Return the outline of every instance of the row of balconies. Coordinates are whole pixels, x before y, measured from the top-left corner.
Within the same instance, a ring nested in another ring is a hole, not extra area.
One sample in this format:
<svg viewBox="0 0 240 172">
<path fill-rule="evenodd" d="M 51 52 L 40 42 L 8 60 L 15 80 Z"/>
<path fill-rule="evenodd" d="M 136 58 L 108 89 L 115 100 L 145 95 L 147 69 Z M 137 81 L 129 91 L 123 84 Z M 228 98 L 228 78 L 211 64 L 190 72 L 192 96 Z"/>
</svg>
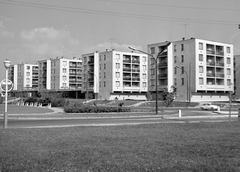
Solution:
<svg viewBox="0 0 240 172">
<path fill-rule="evenodd" d="M 124 67 L 123 70 L 124 71 L 129 71 L 136 72 L 140 72 L 140 68 L 128 68 Z"/>
<path fill-rule="evenodd" d="M 224 73 L 207 73 L 207 77 L 220 77 L 224 78 L 225 74 L 224 76 Z"/>
<path fill-rule="evenodd" d="M 141 62 L 139 60 L 135 60 L 131 59 L 133 60 L 129 59 L 125 59 L 124 58 L 123 63 L 134 63 L 139 64 Z"/>
</svg>

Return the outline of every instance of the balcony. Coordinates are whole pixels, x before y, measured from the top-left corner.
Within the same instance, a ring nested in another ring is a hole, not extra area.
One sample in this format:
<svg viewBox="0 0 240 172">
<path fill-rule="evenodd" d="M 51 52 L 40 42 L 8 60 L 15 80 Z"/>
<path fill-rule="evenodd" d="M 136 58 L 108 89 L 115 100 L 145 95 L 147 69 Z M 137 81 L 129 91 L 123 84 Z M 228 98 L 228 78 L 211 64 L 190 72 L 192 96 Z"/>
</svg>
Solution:
<svg viewBox="0 0 240 172">
<path fill-rule="evenodd" d="M 129 71 L 130 73 L 131 69 L 132 68 L 123 68 L 123 71 Z"/>
<path fill-rule="evenodd" d="M 216 77 L 219 77 L 224 78 L 224 73 L 216 73 Z"/>
<path fill-rule="evenodd" d="M 90 64 L 94 63 L 94 60 L 90 60 L 89 59 L 88 64 Z"/>
<path fill-rule="evenodd" d="M 207 73 L 207 77 L 215 77 L 215 74 L 213 73 Z"/>
<path fill-rule="evenodd" d="M 125 76 L 123 76 L 123 80 L 131 80 L 131 77 Z"/>
<path fill-rule="evenodd" d="M 215 51 L 210 49 L 208 49 L 207 52 L 207 54 L 215 54 Z"/>
<path fill-rule="evenodd" d="M 224 52 L 222 51 L 216 51 L 216 55 L 219 55 L 224 56 Z"/>
<path fill-rule="evenodd" d="M 123 59 L 123 62 L 126 63 L 131 63 L 131 60 L 129 59 Z"/>
<path fill-rule="evenodd" d="M 132 62 L 132 63 L 136 63 L 139 64 L 141 62 L 138 60 L 133 59 Z"/>
<path fill-rule="evenodd" d="M 134 77 L 133 76 L 132 81 L 140 81 L 140 78 L 138 77 Z"/>
<path fill-rule="evenodd" d="M 223 62 L 222 62 L 216 62 L 216 66 L 222 66 L 223 68 L 224 64 Z"/>
<path fill-rule="evenodd" d="M 132 72 L 140 72 L 140 69 L 138 68 L 134 68 L 133 67 Z"/>
<path fill-rule="evenodd" d="M 211 66 L 215 66 L 215 62 L 207 62 L 207 65 Z"/>
<path fill-rule="evenodd" d="M 158 74 L 158 78 L 165 78 L 169 75 L 167 73 L 165 74 L 161 73 L 163 74 Z"/>
<path fill-rule="evenodd" d="M 158 67 L 167 67 L 167 62 L 160 62 L 158 65 Z"/>
<path fill-rule="evenodd" d="M 77 66 L 75 65 L 69 65 L 69 68 L 77 68 Z"/>
</svg>

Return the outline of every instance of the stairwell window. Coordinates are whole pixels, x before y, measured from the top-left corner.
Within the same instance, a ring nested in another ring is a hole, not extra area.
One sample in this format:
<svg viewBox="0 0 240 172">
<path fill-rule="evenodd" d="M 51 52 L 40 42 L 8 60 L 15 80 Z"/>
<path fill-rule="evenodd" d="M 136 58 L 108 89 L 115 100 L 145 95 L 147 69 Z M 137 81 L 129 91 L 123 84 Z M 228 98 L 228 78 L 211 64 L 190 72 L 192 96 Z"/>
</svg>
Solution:
<svg viewBox="0 0 240 172">
<path fill-rule="evenodd" d="M 199 85 L 203 85 L 204 83 L 203 82 L 203 78 L 199 78 Z"/>
<path fill-rule="evenodd" d="M 151 54 L 155 54 L 155 47 L 151 47 L 150 50 Z"/>
<path fill-rule="evenodd" d="M 203 43 L 199 43 L 199 50 L 203 50 Z"/>
<path fill-rule="evenodd" d="M 203 66 L 199 66 L 199 73 L 203 73 Z"/>
<path fill-rule="evenodd" d="M 227 58 L 227 64 L 231 64 L 231 59 L 229 58 Z"/>
<path fill-rule="evenodd" d="M 181 78 L 181 84 L 184 85 L 184 78 Z"/>
<path fill-rule="evenodd" d="M 181 44 L 181 51 L 184 51 L 184 44 Z"/>
<path fill-rule="evenodd" d="M 227 71 L 227 75 L 231 75 L 231 69 L 228 68 Z"/>
<path fill-rule="evenodd" d="M 199 54 L 199 61 L 203 61 L 203 54 Z"/>
</svg>

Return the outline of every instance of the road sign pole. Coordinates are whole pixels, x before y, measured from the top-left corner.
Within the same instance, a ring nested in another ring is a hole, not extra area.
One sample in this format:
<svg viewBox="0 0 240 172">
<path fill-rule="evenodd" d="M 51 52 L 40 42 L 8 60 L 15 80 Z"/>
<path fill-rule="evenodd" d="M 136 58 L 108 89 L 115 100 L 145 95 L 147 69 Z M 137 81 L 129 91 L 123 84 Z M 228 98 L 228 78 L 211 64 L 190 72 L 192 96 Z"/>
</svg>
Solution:
<svg viewBox="0 0 240 172">
<path fill-rule="evenodd" d="M 5 83 L 6 83 L 5 98 L 5 105 L 4 120 L 4 128 L 7 128 L 8 118 L 7 108 L 7 104 L 8 90 L 8 68 L 6 68 L 6 78 Z"/>
</svg>

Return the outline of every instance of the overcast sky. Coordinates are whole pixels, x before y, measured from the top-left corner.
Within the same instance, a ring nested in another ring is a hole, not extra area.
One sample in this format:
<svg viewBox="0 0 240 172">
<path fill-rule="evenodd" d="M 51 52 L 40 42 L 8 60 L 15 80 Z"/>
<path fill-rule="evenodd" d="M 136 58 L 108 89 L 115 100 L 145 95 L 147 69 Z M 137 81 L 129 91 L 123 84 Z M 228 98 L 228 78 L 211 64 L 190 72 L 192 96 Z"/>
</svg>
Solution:
<svg viewBox="0 0 240 172">
<path fill-rule="evenodd" d="M 235 55 L 240 54 L 240 30 L 237 25 L 240 24 L 240 0 L 139 0 L 40 0 L 0 0 L 0 80 L 5 79 L 5 69 L 3 63 L 4 59 L 9 59 L 12 64 L 18 64 L 24 62 L 35 63 L 39 60 L 54 58 L 58 56 L 73 57 L 81 57 L 82 54 L 89 53 L 96 51 L 105 51 L 105 49 L 115 49 L 121 51 L 129 51 L 128 46 L 132 46 L 147 51 L 147 44 L 166 41 L 175 41 L 179 40 L 183 37 L 189 38 L 193 37 L 198 38 L 233 44 Z"/>
</svg>

